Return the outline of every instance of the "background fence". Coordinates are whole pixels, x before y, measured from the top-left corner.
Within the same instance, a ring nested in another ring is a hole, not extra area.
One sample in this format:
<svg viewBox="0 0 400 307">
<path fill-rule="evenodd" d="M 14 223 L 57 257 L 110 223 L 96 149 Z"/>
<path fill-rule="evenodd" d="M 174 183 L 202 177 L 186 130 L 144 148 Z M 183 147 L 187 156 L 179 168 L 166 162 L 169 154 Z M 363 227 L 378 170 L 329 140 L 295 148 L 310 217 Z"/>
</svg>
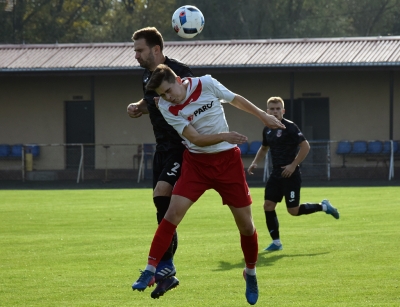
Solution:
<svg viewBox="0 0 400 307">
<path fill-rule="evenodd" d="M 9 145 L 1 144 L 0 149 L 0 180 L 75 180 L 79 182 L 86 180 L 103 180 L 126 179 L 138 181 L 152 178 L 152 160 L 155 149 L 155 144 L 23 144 Z M 400 178 L 400 148 L 398 141 L 374 141 L 310 141 L 311 150 L 300 168 L 304 179 L 326 180 L 343 179 L 391 179 Z M 266 180 L 272 167 L 270 157 L 266 160 L 264 168 L 257 169 L 254 176 L 249 176 L 247 180 Z M 249 153 L 243 151 L 243 161 L 246 168 L 249 166 L 255 155 L 254 150 Z M 249 145 L 249 150 L 253 146 Z"/>
</svg>

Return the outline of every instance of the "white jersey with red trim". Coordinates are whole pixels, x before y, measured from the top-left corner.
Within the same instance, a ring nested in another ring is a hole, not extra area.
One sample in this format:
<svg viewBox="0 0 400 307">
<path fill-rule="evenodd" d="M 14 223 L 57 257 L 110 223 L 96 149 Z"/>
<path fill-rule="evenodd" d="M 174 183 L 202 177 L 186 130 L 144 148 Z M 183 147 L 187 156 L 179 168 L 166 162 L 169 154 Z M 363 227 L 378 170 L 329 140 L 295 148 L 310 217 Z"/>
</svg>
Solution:
<svg viewBox="0 0 400 307">
<path fill-rule="evenodd" d="M 226 142 L 222 142 L 214 145 L 202 147 L 197 146 L 182 136 L 182 132 L 187 125 L 192 125 L 199 134 L 206 135 L 216 134 L 229 131 L 222 103 L 226 102 L 230 102 L 234 99 L 235 94 L 229 90 L 218 81 L 209 75 L 207 75 L 197 78 L 185 78 L 182 82 L 188 82 L 187 93 L 183 102 L 179 104 L 173 104 L 160 98 L 159 103 L 159 109 L 166 120 L 181 136 L 184 140 L 185 145 L 192 153 L 212 153 L 229 150 L 237 145 Z"/>
</svg>

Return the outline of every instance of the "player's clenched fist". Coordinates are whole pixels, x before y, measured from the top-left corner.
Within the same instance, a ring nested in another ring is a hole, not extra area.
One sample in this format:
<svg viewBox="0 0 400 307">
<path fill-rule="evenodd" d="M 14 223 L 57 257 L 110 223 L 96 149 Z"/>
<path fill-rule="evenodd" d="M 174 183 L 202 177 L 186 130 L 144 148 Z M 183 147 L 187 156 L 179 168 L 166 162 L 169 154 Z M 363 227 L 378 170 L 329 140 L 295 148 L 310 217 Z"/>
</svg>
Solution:
<svg viewBox="0 0 400 307">
<path fill-rule="evenodd" d="M 127 112 L 130 117 L 133 118 L 137 118 L 143 115 L 144 114 L 148 114 L 147 103 L 143 99 L 139 101 L 138 102 L 129 104 L 127 108 Z"/>
<path fill-rule="evenodd" d="M 136 118 L 141 116 L 143 114 L 140 110 L 138 104 L 139 103 L 132 103 L 128 105 L 127 110 L 128 115 L 132 118 Z"/>
</svg>

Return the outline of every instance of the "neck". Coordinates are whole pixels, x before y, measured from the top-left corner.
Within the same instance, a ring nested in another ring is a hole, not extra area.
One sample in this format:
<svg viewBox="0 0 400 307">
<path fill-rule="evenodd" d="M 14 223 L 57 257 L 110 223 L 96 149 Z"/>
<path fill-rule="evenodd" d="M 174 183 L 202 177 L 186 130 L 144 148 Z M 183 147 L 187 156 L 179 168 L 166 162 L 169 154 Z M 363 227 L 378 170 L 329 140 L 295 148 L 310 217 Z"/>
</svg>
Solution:
<svg viewBox="0 0 400 307">
<path fill-rule="evenodd" d="M 164 55 L 162 53 L 159 57 L 155 58 L 154 65 L 150 68 L 148 69 L 152 72 L 154 71 L 159 64 L 164 64 L 164 63 L 166 59 Z"/>
</svg>

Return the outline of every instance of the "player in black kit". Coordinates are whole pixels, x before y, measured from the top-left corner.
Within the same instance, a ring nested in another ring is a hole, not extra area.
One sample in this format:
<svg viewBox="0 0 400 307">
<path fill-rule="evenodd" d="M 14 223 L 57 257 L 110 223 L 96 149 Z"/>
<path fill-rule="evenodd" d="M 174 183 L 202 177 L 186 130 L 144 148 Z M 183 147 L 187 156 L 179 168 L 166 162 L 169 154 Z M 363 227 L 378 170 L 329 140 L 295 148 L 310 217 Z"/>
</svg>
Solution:
<svg viewBox="0 0 400 307">
<path fill-rule="evenodd" d="M 164 216 L 169 206 L 173 187 L 180 175 L 182 162 L 183 152 L 185 148 L 180 137 L 174 128 L 167 123 L 158 109 L 154 98 L 159 96 L 153 91 L 146 91 L 145 87 L 150 79 L 153 71 L 158 64 L 167 64 L 179 77 L 189 77 L 194 75 L 189 67 L 179 61 L 169 58 L 163 54 L 163 38 L 160 32 L 154 27 L 146 27 L 135 32 L 131 38 L 134 42 L 135 56 L 141 67 L 145 68 L 142 81 L 143 85 L 144 98 L 137 102 L 129 104 L 127 108 L 128 115 L 133 118 L 139 117 L 143 114 L 149 114 L 153 129 L 156 142 L 156 150 L 153 162 L 153 201 L 157 211 L 157 220 L 159 224 Z M 155 276 L 155 281 L 158 285 L 151 294 L 151 298 L 157 298 L 178 285 L 180 281 L 175 277 L 176 271 L 173 263 L 173 259 L 178 243 L 176 232 L 169 248 L 163 257 L 157 269 Z"/>
<path fill-rule="evenodd" d="M 324 200 L 320 203 L 310 203 L 300 204 L 301 174 L 299 169 L 299 165 L 306 157 L 310 149 L 309 144 L 296 124 L 284 118 L 283 115 L 285 113 L 283 100 L 279 97 L 270 97 L 267 102 L 267 113 L 273 115 L 280 120 L 286 126 L 286 130 L 278 129 L 272 129 L 265 127 L 263 131 L 263 142 L 248 170 L 248 174 L 253 174 L 253 169 L 257 167 L 257 164 L 265 159 L 269 149 L 271 150 L 273 168 L 266 185 L 264 199 L 265 199 L 264 206 L 267 228 L 273 241 L 264 251 L 271 251 L 282 250 L 283 246 L 280 240 L 279 231 L 279 222 L 275 210 L 277 203 L 281 202 L 284 195 L 288 213 L 294 216 L 298 216 L 323 211 L 327 214 L 331 214 L 334 218 L 339 219 L 339 213 L 337 209 L 332 206 L 328 200 Z"/>
</svg>

